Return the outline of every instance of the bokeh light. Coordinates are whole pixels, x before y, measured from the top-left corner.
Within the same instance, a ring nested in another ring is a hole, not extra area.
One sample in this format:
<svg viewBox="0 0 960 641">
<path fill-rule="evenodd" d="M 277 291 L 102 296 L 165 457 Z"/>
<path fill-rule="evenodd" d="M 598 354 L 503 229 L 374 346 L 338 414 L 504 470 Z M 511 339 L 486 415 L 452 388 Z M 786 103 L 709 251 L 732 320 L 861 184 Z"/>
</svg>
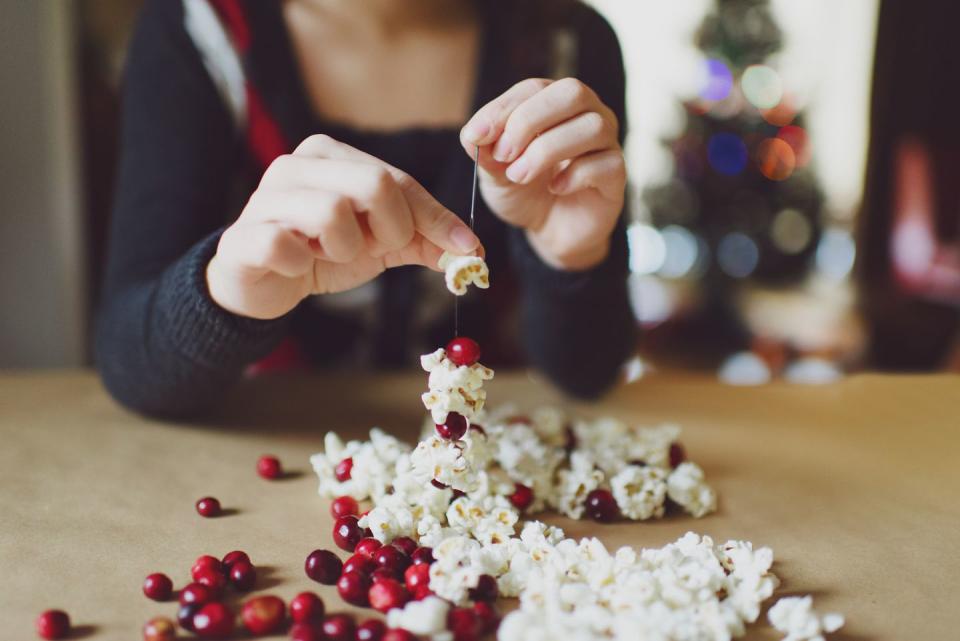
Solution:
<svg viewBox="0 0 960 641">
<path fill-rule="evenodd" d="M 627 235 L 629 254 L 629 262 L 630 270 L 635 274 L 645 275 L 654 273 L 661 269 L 666 259 L 667 248 L 663 238 L 658 230 L 652 226 L 641 223 L 634 223 L 628 228 Z"/>
<path fill-rule="evenodd" d="M 731 72 L 727 65 L 720 59 L 710 58 L 704 61 L 702 88 L 699 95 L 704 99 L 711 101 L 719 101 L 724 100 L 728 96 L 733 85 L 733 77 Z"/>
<path fill-rule="evenodd" d="M 790 177 L 796 166 L 796 159 L 793 149 L 785 140 L 778 138 L 767 138 L 759 144 L 757 151 L 757 165 L 762 174 L 771 180 L 781 181 Z"/>
<path fill-rule="evenodd" d="M 771 241 L 782 252 L 789 255 L 799 254 L 810 244 L 813 234 L 812 226 L 807 217 L 797 210 L 788 208 L 780 211 L 774 218 L 770 231 Z"/>
<path fill-rule="evenodd" d="M 751 65 L 743 72 L 740 83 L 743 93 L 749 102 L 759 109 L 771 109 L 780 103 L 783 96 L 783 88 L 779 74 L 769 66 L 763 65 Z"/>
<path fill-rule="evenodd" d="M 818 271 L 830 280 L 841 281 L 848 277 L 854 266 L 856 254 L 856 248 L 853 236 L 849 231 L 839 228 L 828 228 L 823 233 L 817 248 L 815 262 Z"/>
<path fill-rule="evenodd" d="M 647 275 L 633 274 L 628 279 L 628 289 L 631 305 L 635 316 L 640 323 L 646 326 L 651 326 L 659 324 L 670 318 L 676 309 L 677 303 L 675 296 L 665 282 L 658 278 Z"/>
<path fill-rule="evenodd" d="M 791 124 L 796 117 L 797 112 L 790 100 L 785 96 L 777 105 L 770 109 L 761 109 L 761 116 L 770 124 L 775 126 L 782 127 Z"/>
<path fill-rule="evenodd" d="M 788 143 L 794 152 L 797 167 L 805 167 L 809 162 L 811 154 L 811 148 L 808 135 L 805 129 L 799 126 L 793 125 L 789 125 L 781 128 L 776 137 Z"/>
<path fill-rule="evenodd" d="M 747 161 L 747 149 L 741 138 L 733 133 L 722 132 L 712 135 L 708 143 L 708 159 L 712 167 L 718 172 L 725 175 L 732 176 L 742 173 Z"/>
<path fill-rule="evenodd" d="M 700 244 L 696 236 L 687 229 L 678 225 L 670 225 L 662 229 L 661 233 L 666 249 L 665 259 L 659 271 L 660 275 L 667 278 L 682 278 L 691 274 L 701 260 Z"/>
<path fill-rule="evenodd" d="M 733 232 L 724 236 L 720 241 L 717 248 L 717 261 L 721 269 L 729 276 L 740 279 L 748 277 L 756 268 L 759 261 L 759 250 L 756 243 L 746 234 L 739 232 Z"/>
</svg>

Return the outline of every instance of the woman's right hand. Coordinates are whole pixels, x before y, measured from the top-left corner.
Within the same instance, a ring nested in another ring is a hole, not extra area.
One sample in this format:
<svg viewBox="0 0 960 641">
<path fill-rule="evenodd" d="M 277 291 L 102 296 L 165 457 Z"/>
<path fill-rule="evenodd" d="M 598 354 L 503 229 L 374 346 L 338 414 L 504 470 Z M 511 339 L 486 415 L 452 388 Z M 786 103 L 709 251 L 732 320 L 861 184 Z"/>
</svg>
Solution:
<svg viewBox="0 0 960 641">
<path fill-rule="evenodd" d="M 343 291 L 362 285 L 389 268 L 405 265 L 421 265 L 437 270 L 437 262 L 443 250 L 462 255 L 479 250 L 480 242 L 467 225 L 433 198 L 419 183 L 407 174 L 367 154 L 322 134 L 308 138 L 291 154 L 277 158 L 266 171 L 258 187 L 235 223 L 225 230 L 205 275 L 211 298 L 223 308 L 238 315 L 260 319 L 274 319 L 292 310 L 305 296 Z"/>
</svg>

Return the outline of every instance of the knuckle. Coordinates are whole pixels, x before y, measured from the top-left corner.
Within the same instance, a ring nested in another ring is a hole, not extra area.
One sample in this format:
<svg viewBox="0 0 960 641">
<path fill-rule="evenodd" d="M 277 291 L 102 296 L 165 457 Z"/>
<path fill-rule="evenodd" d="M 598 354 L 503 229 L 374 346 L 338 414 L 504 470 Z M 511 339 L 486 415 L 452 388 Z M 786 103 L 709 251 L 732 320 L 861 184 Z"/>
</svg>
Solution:
<svg viewBox="0 0 960 641">
<path fill-rule="evenodd" d="M 296 158 L 290 154 L 285 154 L 277 157 L 273 160 L 264 173 L 263 181 L 268 181 L 273 180 L 280 176 L 286 175 L 292 171 L 293 167 L 296 163 Z"/>
<path fill-rule="evenodd" d="M 337 142 L 330 136 L 322 133 L 308 136 L 297 148 L 296 152 L 302 153 L 321 154 Z"/>
<path fill-rule="evenodd" d="M 369 178 L 368 193 L 371 198 L 381 198 L 389 194 L 391 190 L 395 185 L 393 177 L 386 168 L 378 166 L 372 166 Z"/>
<path fill-rule="evenodd" d="M 594 137 L 600 136 L 608 132 L 608 123 L 598 112 L 587 112 L 582 117 L 582 125 L 589 136 Z"/>
</svg>

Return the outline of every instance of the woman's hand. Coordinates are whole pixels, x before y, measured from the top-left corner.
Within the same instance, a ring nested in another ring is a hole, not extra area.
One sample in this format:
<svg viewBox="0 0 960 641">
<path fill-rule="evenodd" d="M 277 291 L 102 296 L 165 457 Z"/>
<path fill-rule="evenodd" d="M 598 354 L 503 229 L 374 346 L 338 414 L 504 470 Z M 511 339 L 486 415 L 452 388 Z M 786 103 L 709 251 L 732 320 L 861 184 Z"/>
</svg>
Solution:
<svg viewBox="0 0 960 641">
<path fill-rule="evenodd" d="M 479 110 L 461 130 L 461 142 L 471 159 L 475 157 L 476 145 L 480 145 L 480 187 L 484 200 L 494 213 L 506 222 L 524 229 L 532 246 L 544 261 L 556 268 L 568 270 L 585 270 L 601 262 L 608 254 L 610 237 L 623 206 L 626 175 L 622 151 L 618 141 L 619 124 L 615 115 L 591 89 L 577 79 L 554 80 L 525 79 Z"/>
<path fill-rule="evenodd" d="M 479 248 L 479 241 L 467 225 L 439 203 L 409 175 L 373 157 L 323 135 L 309 137 L 290 155 L 279 157 L 271 164 L 237 221 L 224 232 L 206 274 L 209 292 L 216 303 L 232 313 L 259 319 L 277 318 L 294 308 L 305 296 L 342 291 L 357 287 L 392 267 L 414 264 L 437 269 L 437 262 L 443 250 L 465 255 Z"/>
</svg>

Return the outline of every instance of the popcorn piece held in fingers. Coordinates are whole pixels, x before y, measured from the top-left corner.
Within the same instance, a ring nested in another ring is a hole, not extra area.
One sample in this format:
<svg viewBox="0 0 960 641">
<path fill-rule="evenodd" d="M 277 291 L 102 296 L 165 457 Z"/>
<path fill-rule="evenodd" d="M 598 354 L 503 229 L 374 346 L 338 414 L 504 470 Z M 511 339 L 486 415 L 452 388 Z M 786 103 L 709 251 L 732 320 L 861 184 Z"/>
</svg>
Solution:
<svg viewBox="0 0 960 641">
<path fill-rule="evenodd" d="M 490 287 L 489 276 L 489 269 L 483 258 L 476 256 L 456 256 L 444 251 L 438 262 L 439 268 L 445 271 L 445 279 L 447 287 L 451 293 L 460 296 L 466 294 L 468 286 L 472 284 L 482 289 L 486 289 Z"/>
</svg>

